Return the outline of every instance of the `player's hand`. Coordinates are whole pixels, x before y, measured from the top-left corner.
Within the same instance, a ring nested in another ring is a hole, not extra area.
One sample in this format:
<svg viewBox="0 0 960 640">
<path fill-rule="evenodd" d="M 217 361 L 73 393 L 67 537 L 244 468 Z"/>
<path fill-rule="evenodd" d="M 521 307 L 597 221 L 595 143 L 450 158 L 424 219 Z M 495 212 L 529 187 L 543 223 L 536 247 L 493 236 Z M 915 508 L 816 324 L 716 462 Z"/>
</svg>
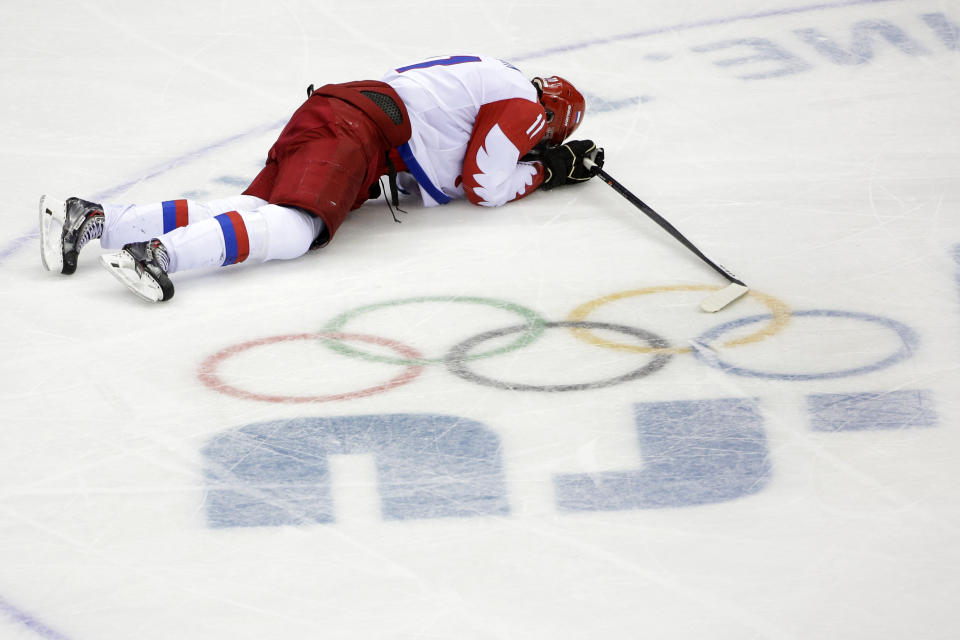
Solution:
<svg viewBox="0 0 960 640">
<path fill-rule="evenodd" d="M 541 159 L 546 169 L 547 176 L 541 188 L 548 190 L 565 184 L 584 182 L 595 176 L 603 164 L 603 149 L 598 148 L 592 140 L 577 140 L 567 142 L 562 145 L 546 148 L 541 155 Z M 584 163 L 584 159 L 588 159 L 592 162 L 590 168 Z"/>
</svg>

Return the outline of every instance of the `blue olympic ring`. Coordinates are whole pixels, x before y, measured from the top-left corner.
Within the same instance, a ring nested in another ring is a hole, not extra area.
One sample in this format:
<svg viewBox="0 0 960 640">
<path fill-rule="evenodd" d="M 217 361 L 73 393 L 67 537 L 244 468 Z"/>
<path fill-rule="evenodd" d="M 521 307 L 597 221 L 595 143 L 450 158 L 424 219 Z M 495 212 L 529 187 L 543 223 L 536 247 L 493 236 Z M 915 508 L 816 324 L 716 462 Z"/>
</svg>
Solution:
<svg viewBox="0 0 960 640">
<path fill-rule="evenodd" d="M 919 342 L 916 333 L 907 325 L 891 319 L 864 313 L 822 309 L 818 310 L 793 311 L 791 316 L 798 317 L 813 316 L 850 318 L 880 325 L 895 332 L 902 342 L 901 348 L 889 356 L 874 363 L 855 368 L 819 373 L 779 373 L 762 371 L 736 366 L 721 360 L 712 353 L 708 356 L 699 349 L 694 349 L 694 355 L 702 362 L 731 374 L 748 377 L 796 381 L 827 379 L 846 377 L 873 372 L 893 365 L 911 357 Z M 771 319 L 769 314 L 761 314 L 736 320 L 714 327 L 696 339 L 695 343 L 708 344 L 728 331 L 746 325 Z"/>
</svg>

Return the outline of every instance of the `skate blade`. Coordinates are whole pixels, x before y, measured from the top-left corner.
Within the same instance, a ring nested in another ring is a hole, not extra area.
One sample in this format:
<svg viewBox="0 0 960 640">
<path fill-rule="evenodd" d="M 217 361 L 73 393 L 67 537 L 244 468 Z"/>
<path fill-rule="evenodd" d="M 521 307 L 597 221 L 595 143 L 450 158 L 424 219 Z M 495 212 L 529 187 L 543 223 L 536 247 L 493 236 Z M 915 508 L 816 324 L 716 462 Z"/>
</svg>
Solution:
<svg viewBox="0 0 960 640">
<path fill-rule="evenodd" d="M 103 255 L 99 258 L 101 265 L 138 297 L 149 302 L 159 302 L 163 300 L 164 294 L 160 285 L 146 272 L 139 272 L 135 261 L 125 250 L 114 253 Z"/>
<path fill-rule="evenodd" d="M 54 197 L 43 195 L 39 203 L 39 213 L 41 256 L 42 264 L 46 270 L 62 273 L 63 266 L 62 231 L 66 216 L 66 201 Z"/>
</svg>

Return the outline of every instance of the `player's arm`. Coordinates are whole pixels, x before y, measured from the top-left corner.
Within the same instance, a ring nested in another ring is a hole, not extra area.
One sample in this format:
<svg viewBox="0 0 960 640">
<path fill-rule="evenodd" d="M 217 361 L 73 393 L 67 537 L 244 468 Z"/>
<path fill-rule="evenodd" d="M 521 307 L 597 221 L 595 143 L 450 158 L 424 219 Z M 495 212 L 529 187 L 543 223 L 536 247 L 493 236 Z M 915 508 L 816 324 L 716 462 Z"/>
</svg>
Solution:
<svg viewBox="0 0 960 640">
<path fill-rule="evenodd" d="M 513 98 L 483 105 L 479 111 L 464 161 L 462 177 L 462 183 L 467 199 L 474 204 L 485 206 L 498 206 L 525 196 L 540 187 L 547 175 L 543 163 L 520 161 L 521 157 L 528 153 L 541 139 L 545 126 L 545 111 L 539 103 L 519 98 Z"/>
</svg>

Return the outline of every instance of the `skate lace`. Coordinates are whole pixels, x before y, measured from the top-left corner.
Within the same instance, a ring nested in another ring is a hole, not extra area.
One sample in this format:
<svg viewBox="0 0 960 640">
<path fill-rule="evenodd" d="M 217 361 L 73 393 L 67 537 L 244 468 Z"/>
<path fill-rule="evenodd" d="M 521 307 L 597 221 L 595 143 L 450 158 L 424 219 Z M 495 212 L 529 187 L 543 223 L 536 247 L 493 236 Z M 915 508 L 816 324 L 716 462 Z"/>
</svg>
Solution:
<svg viewBox="0 0 960 640">
<path fill-rule="evenodd" d="M 164 245 L 157 240 L 153 240 L 150 244 L 150 248 L 153 256 L 154 261 L 165 273 L 169 271 L 169 256 Z"/>
<path fill-rule="evenodd" d="M 76 243 L 76 250 L 78 251 L 84 247 L 88 242 L 94 239 L 98 239 L 102 236 L 104 217 L 102 214 L 91 214 L 84 223 L 80 230 Z"/>
</svg>

